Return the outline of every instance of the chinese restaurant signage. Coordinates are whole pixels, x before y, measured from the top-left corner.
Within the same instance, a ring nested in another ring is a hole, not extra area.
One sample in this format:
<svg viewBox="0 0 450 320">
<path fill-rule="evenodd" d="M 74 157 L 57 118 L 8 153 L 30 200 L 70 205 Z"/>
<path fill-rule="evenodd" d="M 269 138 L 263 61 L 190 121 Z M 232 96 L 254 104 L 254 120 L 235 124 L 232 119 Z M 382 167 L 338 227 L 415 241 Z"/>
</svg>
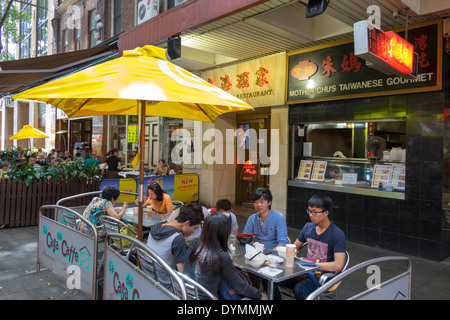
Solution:
<svg viewBox="0 0 450 320">
<path fill-rule="evenodd" d="M 397 75 L 388 75 L 367 66 L 366 61 L 356 56 L 354 50 L 354 44 L 351 40 L 295 52 L 288 54 L 288 80 L 287 99 L 288 103 L 299 103 L 329 100 L 339 98 L 343 99 L 414 92 L 440 90 L 442 86 L 442 40 L 439 36 L 442 31 L 442 21 L 439 20 L 410 27 L 408 31 L 408 41 L 412 43 L 418 56 L 417 65 L 417 77 L 413 79 L 406 79 Z M 404 37 L 404 33 L 399 33 L 397 37 L 392 41 L 399 41 L 400 37 Z"/>
<path fill-rule="evenodd" d="M 285 93 L 286 53 L 281 53 L 265 57 L 217 69 L 207 71 L 201 74 L 202 78 L 225 91 L 255 107 L 281 105 L 285 105 Z"/>
<path fill-rule="evenodd" d="M 242 181 L 258 181 L 258 173 L 259 169 L 258 169 L 256 164 L 243 164 L 242 166 L 239 180 Z"/>
<path fill-rule="evenodd" d="M 354 24 L 354 46 L 356 56 L 363 59 L 372 64 L 371 67 L 388 74 L 396 74 L 404 77 L 415 78 L 415 72 L 417 68 L 417 54 L 414 53 L 414 46 L 410 43 L 392 31 L 384 32 L 369 24 L 366 19 Z"/>
</svg>

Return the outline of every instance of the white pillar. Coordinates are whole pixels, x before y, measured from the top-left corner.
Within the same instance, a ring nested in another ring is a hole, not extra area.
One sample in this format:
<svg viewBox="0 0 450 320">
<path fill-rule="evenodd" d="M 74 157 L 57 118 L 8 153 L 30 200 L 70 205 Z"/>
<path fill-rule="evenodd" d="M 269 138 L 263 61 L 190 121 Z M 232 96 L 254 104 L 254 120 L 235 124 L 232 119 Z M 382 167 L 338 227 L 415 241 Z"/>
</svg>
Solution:
<svg viewBox="0 0 450 320">
<path fill-rule="evenodd" d="M 34 128 L 34 102 L 29 102 L 29 122 L 28 124 L 33 126 Z M 30 141 L 30 147 L 33 147 L 34 145 L 34 139 L 32 138 L 28 140 Z"/>
<path fill-rule="evenodd" d="M 19 118 L 18 111 L 18 106 L 19 102 L 18 100 L 14 100 L 13 115 L 13 134 L 15 134 L 17 133 L 19 129 L 18 128 L 18 122 Z M 13 146 L 16 147 L 17 147 L 17 140 L 13 140 Z"/>
</svg>

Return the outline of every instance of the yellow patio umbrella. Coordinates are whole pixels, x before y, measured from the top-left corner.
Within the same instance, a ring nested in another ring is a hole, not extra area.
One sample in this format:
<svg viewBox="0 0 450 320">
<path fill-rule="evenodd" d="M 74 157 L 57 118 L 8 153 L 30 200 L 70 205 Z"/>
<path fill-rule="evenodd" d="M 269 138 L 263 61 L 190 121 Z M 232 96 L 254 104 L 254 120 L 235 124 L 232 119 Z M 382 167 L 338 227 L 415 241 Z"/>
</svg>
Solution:
<svg viewBox="0 0 450 320">
<path fill-rule="evenodd" d="M 49 138 L 45 133 L 37 129 L 30 125 L 24 125 L 22 129 L 17 132 L 16 134 L 9 138 L 9 140 L 27 139 L 36 138 Z"/>
<path fill-rule="evenodd" d="M 139 206 L 139 238 L 142 239 L 142 208 L 144 193 L 143 179 L 144 163 L 144 138 L 145 116 L 157 116 L 214 122 L 219 115 L 229 112 L 253 109 L 250 105 L 222 90 L 193 74 L 167 61 L 165 49 L 147 45 L 123 53 L 122 57 L 93 66 L 34 88 L 25 91 L 12 98 L 19 100 L 37 100 L 51 104 L 61 109 L 70 117 L 101 115 L 141 115 L 140 149 Z"/>
</svg>

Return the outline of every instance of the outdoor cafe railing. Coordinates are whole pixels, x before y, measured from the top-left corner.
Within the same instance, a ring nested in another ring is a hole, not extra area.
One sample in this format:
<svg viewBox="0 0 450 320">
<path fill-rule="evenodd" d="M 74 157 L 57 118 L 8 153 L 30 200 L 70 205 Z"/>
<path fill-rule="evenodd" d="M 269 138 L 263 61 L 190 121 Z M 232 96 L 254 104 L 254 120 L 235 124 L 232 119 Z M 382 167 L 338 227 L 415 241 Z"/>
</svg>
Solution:
<svg viewBox="0 0 450 320">
<path fill-rule="evenodd" d="M 184 281 L 177 274 L 167 263 L 150 248 L 138 240 L 129 236 L 122 234 L 107 234 L 105 241 L 105 260 L 104 267 L 103 296 L 103 300 L 187 300 L 188 297 Z M 111 246 L 110 247 L 111 239 L 122 239 L 132 243 L 131 247 L 142 250 L 158 263 L 161 268 L 167 273 L 172 280 L 172 286 L 175 290 L 171 290 L 145 273 L 138 267 L 128 260 Z"/>
<path fill-rule="evenodd" d="M 410 260 L 408 257 L 400 256 L 389 256 L 387 257 L 382 257 L 368 260 L 352 267 L 341 273 L 317 289 L 308 296 L 306 300 L 314 300 L 326 292 L 335 285 L 340 282 L 353 273 L 361 269 L 384 262 L 401 261 L 407 262 L 407 271 L 370 288 L 349 298 L 348 300 L 411 300 L 411 295 L 412 265 Z"/>
<path fill-rule="evenodd" d="M 97 298 L 97 275 L 98 253 L 98 241 L 97 230 L 92 223 L 74 210 L 69 208 L 58 205 L 43 205 L 39 211 L 39 229 L 37 263 L 37 271 L 39 272 L 42 267 L 46 267 L 59 276 L 67 281 L 68 286 L 78 289 L 95 299 Z M 43 215 L 43 210 L 52 209 L 56 211 L 64 210 L 68 212 L 92 229 L 92 235 L 90 236 L 53 219 Z"/>
</svg>

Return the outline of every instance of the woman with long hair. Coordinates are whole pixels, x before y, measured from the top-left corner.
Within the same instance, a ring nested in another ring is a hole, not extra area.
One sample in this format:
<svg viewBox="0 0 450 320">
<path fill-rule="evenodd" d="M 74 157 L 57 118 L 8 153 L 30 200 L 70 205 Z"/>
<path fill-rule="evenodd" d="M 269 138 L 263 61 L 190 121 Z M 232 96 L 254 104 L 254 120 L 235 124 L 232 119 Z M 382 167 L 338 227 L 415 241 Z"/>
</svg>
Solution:
<svg viewBox="0 0 450 320">
<path fill-rule="evenodd" d="M 171 198 L 162 188 L 159 183 L 155 182 L 148 185 L 147 189 L 148 191 L 148 197 L 143 205 L 144 208 L 148 206 L 152 206 L 152 209 L 157 212 L 163 214 L 171 214 L 173 210 L 173 207 Z M 134 202 L 138 205 L 138 199 Z"/>
<path fill-rule="evenodd" d="M 228 218 L 224 215 L 220 213 L 211 213 L 205 220 L 202 232 L 201 237 L 191 241 L 187 253 L 187 259 L 183 273 L 199 283 L 215 295 L 219 297 L 219 287 L 223 279 L 241 296 L 253 299 L 267 299 L 267 295 L 253 287 L 242 278 L 234 267 L 232 260 L 227 251 L 228 238 L 231 230 L 231 224 Z"/>
</svg>

